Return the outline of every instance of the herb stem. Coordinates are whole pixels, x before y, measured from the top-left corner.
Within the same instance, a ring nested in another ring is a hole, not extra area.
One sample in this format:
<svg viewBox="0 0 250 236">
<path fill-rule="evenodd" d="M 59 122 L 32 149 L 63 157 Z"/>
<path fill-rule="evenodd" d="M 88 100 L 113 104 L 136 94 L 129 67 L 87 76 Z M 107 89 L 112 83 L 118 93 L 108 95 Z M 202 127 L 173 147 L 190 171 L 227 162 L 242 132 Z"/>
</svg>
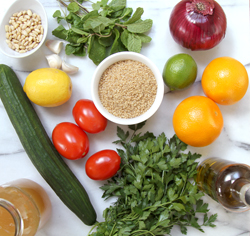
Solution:
<svg viewBox="0 0 250 236">
<path fill-rule="evenodd" d="M 70 0 L 72 2 L 74 2 L 81 8 L 82 12 L 83 10 L 86 14 L 90 12 L 78 2 L 75 0 Z"/>
<path fill-rule="evenodd" d="M 109 235 L 110 236 L 112 236 L 114 230 L 116 225 L 116 222 L 115 222 Z"/>
<path fill-rule="evenodd" d="M 149 209 L 153 207 L 154 208 L 155 207 L 159 208 L 157 207 L 163 207 L 164 206 L 172 203 L 172 201 L 164 203 L 154 206 L 155 205 L 152 205 L 147 207 L 143 209 L 143 211 Z"/>
<path fill-rule="evenodd" d="M 145 235 L 145 233 L 148 233 L 152 235 L 153 236 L 155 236 L 155 234 L 147 230 L 137 230 L 133 232 L 132 231 L 132 235 L 139 232 L 140 234 L 136 234 L 138 235 L 136 236 Z M 140 233 L 140 232 L 141 232 L 142 233 Z"/>
<path fill-rule="evenodd" d="M 115 23 L 115 25 L 126 29 L 128 27 L 126 26 L 121 24 Z"/>
<path fill-rule="evenodd" d="M 112 35 L 112 31 L 107 35 L 103 35 L 96 33 L 94 33 L 87 36 L 89 37 L 95 35 L 99 36 L 100 37 L 105 37 L 103 38 L 108 37 L 110 37 Z"/>
<path fill-rule="evenodd" d="M 70 2 L 75 2 L 85 14 L 86 14 L 90 12 L 78 2 L 75 0 L 70 0 Z M 62 0 L 56 0 L 58 1 L 65 7 L 67 8 L 69 6 Z"/>
<path fill-rule="evenodd" d="M 68 5 L 61 0 L 56 0 L 59 2 L 64 6 L 67 8 Z"/>
<path fill-rule="evenodd" d="M 89 232 L 87 236 L 90 235 L 90 234 L 94 229 L 95 228 L 101 223 L 97 222 L 92 226 L 92 227 Z"/>
</svg>

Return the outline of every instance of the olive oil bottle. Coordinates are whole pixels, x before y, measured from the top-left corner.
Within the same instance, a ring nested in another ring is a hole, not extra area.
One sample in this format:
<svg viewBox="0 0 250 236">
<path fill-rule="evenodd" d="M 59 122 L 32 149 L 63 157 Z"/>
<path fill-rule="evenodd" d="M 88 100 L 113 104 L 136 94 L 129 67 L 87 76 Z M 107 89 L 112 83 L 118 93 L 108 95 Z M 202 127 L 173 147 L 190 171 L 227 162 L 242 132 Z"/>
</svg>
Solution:
<svg viewBox="0 0 250 236">
<path fill-rule="evenodd" d="M 208 158 L 199 164 L 197 168 L 198 172 L 197 175 L 197 183 L 200 190 L 209 195 L 213 199 L 221 204 L 225 208 L 230 211 L 237 212 L 242 212 L 250 209 L 250 166 L 246 165 L 247 164 L 235 163 L 227 160 L 215 158 Z"/>
</svg>

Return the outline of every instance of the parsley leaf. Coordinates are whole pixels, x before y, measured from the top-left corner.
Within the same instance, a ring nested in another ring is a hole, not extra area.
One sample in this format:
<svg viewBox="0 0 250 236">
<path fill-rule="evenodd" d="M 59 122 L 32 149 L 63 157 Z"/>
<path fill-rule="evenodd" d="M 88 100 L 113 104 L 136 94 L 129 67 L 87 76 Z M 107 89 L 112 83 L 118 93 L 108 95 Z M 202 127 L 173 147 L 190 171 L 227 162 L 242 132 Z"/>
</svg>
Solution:
<svg viewBox="0 0 250 236">
<path fill-rule="evenodd" d="M 138 132 L 145 124 L 145 122 L 135 125 L 130 125 L 126 131 L 117 126 L 117 135 L 119 139 L 113 142 L 122 147 L 117 149 L 118 153 L 121 157 L 122 161 L 120 169 L 116 176 L 107 181 L 101 188 L 104 192 L 102 197 L 106 199 L 113 197 L 117 198 L 116 202 L 104 211 L 103 215 L 105 222 L 98 222 L 95 226 L 95 231 L 88 234 L 92 236 L 107 235 L 113 236 L 124 235 L 163 235 L 170 234 L 173 226 L 178 225 L 182 234 L 186 234 L 189 227 L 193 227 L 202 232 L 204 226 L 215 227 L 214 223 L 218 214 L 208 216 L 208 204 L 201 199 L 204 194 L 198 190 L 196 180 L 196 168 L 199 163 L 195 161 L 202 156 L 196 153 L 186 152 L 187 145 L 178 139 L 176 135 L 169 139 L 162 132 L 157 138 L 151 131 L 144 134 Z M 197 215 L 203 214 L 203 223 L 200 224 Z"/>
</svg>

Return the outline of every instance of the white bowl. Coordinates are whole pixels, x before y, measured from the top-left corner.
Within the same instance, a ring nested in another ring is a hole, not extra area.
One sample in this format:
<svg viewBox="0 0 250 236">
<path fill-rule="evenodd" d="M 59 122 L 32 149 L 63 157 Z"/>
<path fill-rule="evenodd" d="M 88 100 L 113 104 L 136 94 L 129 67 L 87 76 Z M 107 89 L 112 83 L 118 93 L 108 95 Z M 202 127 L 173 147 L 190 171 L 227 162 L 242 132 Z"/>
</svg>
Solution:
<svg viewBox="0 0 250 236">
<path fill-rule="evenodd" d="M 158 109 L 163 99 L 164 93 L 164 84 L 161 72 L 159 70 L 156 66 L 150 59 L 143 55 L 138 53 L 132 52 L 120 52 L 111 55 L 102 61 L 97 67 L 94 73 L 92 80 L 91 88 L 92 98 L 95 105 L 101 114 L 109 120 L 115 123 L 122 125 L 131 125 L 140 123 L 150 118 Z M 143 114 L 134 118 L 120 118 L 110 113 L 102 104 L 99 97 L 98 90 L 99 82 L 103 73 L 108 67 L 117 62 L 122 60 L 133 60 L 138 61 L 144 64 L 150 68 L 154 75 L 156 79 L 157 83 L 157 92 L 155 100 L 151 107 Z"/>
<path fill-rule="evenodd" d="M 37 0 L 16 0 L 9 8 L 4 15 L 0 24 L 0 51 L 4 54 L 10 57 L 17 58 L 21 58 L 26 57 L 32 54 L 38 50 L 42 45 L 44 42 L 47 35 L 48 27 L 48 21 L 46 12 L 42 4 Z M 5 25 L 9 25 L 9 22 L 10 18 L 14 13 L 25 10 L 27 10 L 29 9 L 34 13 L 38 14 L 41 18 L 43 29 L 44 27 L 44 32 L 43 37 L 41 41 L 37 47 L 31 50 L 24 53 L 20 53 L 15 51 L 8 47 L 7 43 L 6 42 L 6 38 Z"/>
</svg>

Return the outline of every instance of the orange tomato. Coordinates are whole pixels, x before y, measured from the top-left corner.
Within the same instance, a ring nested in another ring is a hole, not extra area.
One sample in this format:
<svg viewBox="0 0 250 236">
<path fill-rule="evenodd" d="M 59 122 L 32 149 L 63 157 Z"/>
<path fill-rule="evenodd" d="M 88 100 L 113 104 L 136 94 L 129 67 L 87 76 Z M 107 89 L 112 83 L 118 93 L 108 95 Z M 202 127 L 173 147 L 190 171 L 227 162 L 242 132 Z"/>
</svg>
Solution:
<svg viewBox="0 0 250 236">
<path fill-rule="evenodd" d="M 235 103 L 242 99 L 246 92 L 248 88 L 249 81 L 248 74 L 243 64 L 233 58 L 229 57 L 220 57 L 213 60 L 208 64 L 203 73 L 201 81 L 202 87 L 204 92 L 206 96 L 210 98 L 214 101 L 219 104 L 226 105 L 230 105 Z"/>
<path fill-rule="evenodd" d="M 192 96 L 183 100 L 177 107 L 173 115 L 173 124 L 174 130 L 178 138 L 185 143 L 191 146 L 197 147 L 201 147 L 209 145 L 217 139 L 221 132 L 223 127 L 223 117 L 221 112 L 217 104 L 210 99 L 204 96 Z"/>
</svg>

